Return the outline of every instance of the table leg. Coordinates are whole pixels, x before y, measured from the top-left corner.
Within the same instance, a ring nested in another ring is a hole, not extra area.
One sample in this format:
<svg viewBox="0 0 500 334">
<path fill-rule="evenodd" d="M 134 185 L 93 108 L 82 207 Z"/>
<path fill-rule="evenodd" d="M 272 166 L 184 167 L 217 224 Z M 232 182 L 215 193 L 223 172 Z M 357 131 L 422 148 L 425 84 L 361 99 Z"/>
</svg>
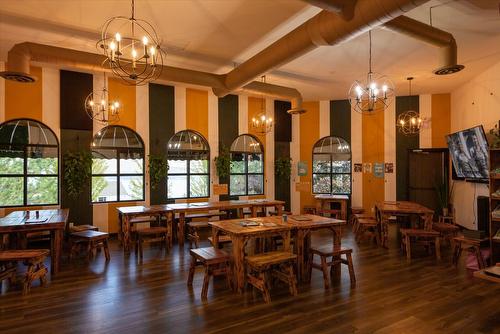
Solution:
<svg viewBox="0 0 500 334">
<path fill-rule="evenodd" d="M 212 239 L 213 247 L 216 249 L 220 248 L 219 247 L 219 232 L 217 228 L 212 227 Z"/>
<path fill-rule="evenodd" d="M 341 216 L 343 220 L 347 220 L 347 202 L 346 200 L 342 200 L 341 203 Z"/>
<path fill-rule="evenodd" d="M 52 275 L 56 275 L 59 271 L 60 267 L 60 261 L 62 249 L 63 229 L 58 229 L 56 230 L 52 230 L 51 233 L 52 234 L 51 239 L 51 271 Z"/>
<path fill-rule="evenodd" d="M 244 238 L 236 236 L 232 236 L 232 243 L 234 267 L 234 280 L 236 289 L 238 293 L 242 294 L 244 289 L 245 281 L 244 253 Z"/>
<path fill-rule="evenodd" d="M 257 217 L 257 214 L 259 207 L 258 207 L 254 205 L 254 206 L 251 207 L 251 214 L 253 218 Z"/>
<path fill-rule="evenodd" d="M 437 260 L 439 261 L 441 260 L 441 256 L 440 241 L 440 236 L 439 236 L 435 238 L 435 242 L 436 256 Z"/>
<path fill-rule="evenodd" d="M 172 229 L 173 221 L 173 214 L 171 213 L 167 213 L 166 216 L 167 221 L 166 222 L 168 233 L 168 241 L 169 249 L 172 249 L 173 243 L 173 227 Z M 161 220 L 161 217 L 160 218 Z"/>
<path fill-rule="evenodd" d="M 310 268 L 309 256 L 308 252 L 310 244 L 311 235 L 309 231 L 302 229 L 298 229 L 296 235 L 295 246 L 297 258 L 297 274 L 299 282 L 308 282 L 310 279 L 309 274 Z"/>
<path fill-rule="evenodd" d="M 130 251 L 130 218 L 127 214 L 123 219 L 122 224 L 122 240 L 124 251 L 127 255 Z"/>
<path fill-rule="evenodd" d="M 331 276 L 334 281 L 339 281 L 341 277 L 341 263 L 340 258 L 341 260 L 340 254 L 339 256 L 335 256 L 334 255 L 333 260 L 337 263 L 331 267 Z M 341 237 L 342 233 L 341 231 L 341 227 L 334 227 L 332 228 L 333 236 L 333 248 L 338 250 L 341 246 Z"/>
<path fill-rule="evenodd" d="M 184 238 L 185 234 L 184 230 L 185 226 L 185 212 L 180 212 L 179 215 L 179 219 L 177 235 L 178 242 L 180 247 L 183 247 L 184 245 Z"/>
</svg>

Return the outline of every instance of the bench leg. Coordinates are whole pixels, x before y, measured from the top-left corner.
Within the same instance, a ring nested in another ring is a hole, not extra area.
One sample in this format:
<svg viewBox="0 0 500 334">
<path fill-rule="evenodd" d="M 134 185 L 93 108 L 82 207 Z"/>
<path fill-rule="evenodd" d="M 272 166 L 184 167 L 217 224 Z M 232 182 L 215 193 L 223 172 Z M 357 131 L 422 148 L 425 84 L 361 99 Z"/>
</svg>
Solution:
<svg viewBox="0 0 500 334">
<path fill-rule="evenodd" d="M 351 253 L 347 253 L 346 255 L 348 267 L 350 279 L 351 285 L 355 285 L 356 281 L 352 257 Z"/>
<path fill-rule="evenodd" d="M 191 257 L 191 259 L 189 271 L 187 284 L 188 286 L 192 286 L 193 284 L 193 280 L 195 271 L 196 263 L 196 259 L 193 257 Z"/>
<path fill-rule="evenodd" d="M 110 254 L 109 250 L 108 239 L 106 239 L 103 241 L 103 245 L 106 261 L 110 261 Z"/>
<path fill-rule="evenodd" d="M 289 263 L 287 268 L 288 274 L 289 287 L 290 293 L 292 296 L 296 296 L 298 294 L 296 285 L 296 281 L 293 268 L 293 264 L 291 263 Z"/>
<path fill-rule="evenodd" d="M 210 269 L 208 265 L 205 265 L 205 271 L 202 289 L 201 296 L 202 299 L 207 299 L 208 291 L 210 276 Z"/>
<path fill-rule="evenodd" d="M 439 236 L 435 238 L 435 244 L 436 258 L 439 262 L 441 259 L 440 238 Z"/>
<path fill-rule="evenodd" d="M 324 256 L 320 256 L 321 258 L 321 266 L 323 274 L 324 283 L 324 287 L 325 289 L 329 289 L 330 287 L 329 276 L 328 271 L 328 267 L 326 261 L 326 257 Z"/>
<path fill-rule="evenodd" d="M 231 265 L 228 260 L 228 262 L 225 263 L 226 278 L 228 285 L 229 289 L 233 290 L 232 285 L 232 274 Z"/>
<path fill-rule="evenodd" d="M 405 238 L 406 253 L 407 261 L 409 264 L 411 261 L 411 238 L 406 234 L 404 238 Z"/>
<path fill-rule="evenodd" d="M 260 272 L 259 274 L 259 278 L 262 282 L 262 291 L 264 300 L 266 303 L 270 303 L 271 302 L 271 298 L 269 290 L 269 284 L 268 275 L 265 273 L 267 272 Z"/>
</svg>

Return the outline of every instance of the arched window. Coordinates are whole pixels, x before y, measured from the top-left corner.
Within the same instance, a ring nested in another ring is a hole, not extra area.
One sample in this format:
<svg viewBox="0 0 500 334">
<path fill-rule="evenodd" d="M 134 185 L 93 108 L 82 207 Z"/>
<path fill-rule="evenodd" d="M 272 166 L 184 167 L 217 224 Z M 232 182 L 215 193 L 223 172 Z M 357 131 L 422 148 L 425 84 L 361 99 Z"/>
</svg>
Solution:
<svg viewBox="0 0 500 334">
<path fill-rule="evenodd" d="M 313 146 L 313 170 L 312 174 L 313 182 L 313 193 L 320 194 L 351 194 L 351 152 L 349 143 L 341 137 L 328 136 L 321 139 Z"/>
<path fill-rule="evenodd" d="M 172 199 L 192 198 L 209 197 L 210 174 L 209 170 L 210 150 L 207 140 L 199 133 L 191 130 L 183 130 L 173 135 L 170 139 L 167 145 L 167 157 L 169 165 L 167 188 L 167 198 Z"/>
<path fill-rule="evenodd" d="M 230 149 L 231 158 L 230 177 L 230 195 L 259 195 L 264 194 L 264 157 L 262 144 L 254 137 L 245 133 L 236 138 L 233 142 Z"/>
<path fill-rule="evenodd" d="M 50 128 L 38 121 L 27 119 L 15 119 L 0 124 L 0 207 L 40 205 L 56 205 L 59 201 L 59 188 L 58 184 L 59 164 L 59 144 L 56 136 Z"/>
<path fill-rule="evenodd" d="M 136 132 L 124 126 L 112 125 L 104 128 L 97 132 L 93 139 L 91 148 L 93 157 L 92 170 L 92 202 L 110 202 L 133 201 L 140 201 L 144 200 L 144 157 L 145 153 L 142 139 Z"/>
</svg>

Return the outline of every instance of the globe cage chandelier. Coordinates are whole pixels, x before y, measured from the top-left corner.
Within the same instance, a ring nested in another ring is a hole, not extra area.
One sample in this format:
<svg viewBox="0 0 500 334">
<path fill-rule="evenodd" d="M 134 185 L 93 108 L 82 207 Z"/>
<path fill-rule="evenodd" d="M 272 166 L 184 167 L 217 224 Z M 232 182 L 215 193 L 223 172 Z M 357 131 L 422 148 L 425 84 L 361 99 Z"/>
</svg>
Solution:
<svg viewBox="0 0 500 334">
<path fill-rule="evenodd" d="M 414 78 L 412 77 L 407 78 L 409 85 L 409 91 L 408 110 L 404 112 L 399 115 L 397 120 L 396 125 L 401 133 L 408 136 L 417 135 L 420 131 L 424 122 L 417 111 L 413 110 L 411 102 L 412 91 L 411 90 L 411 83 Z"/>
<path fill-rule="evenodd" d="M 161 74 L 163 66 L 163 58 L 164 52 L 160 46 L 160 41 L 156 32 L 152 25 L 146 21 L 135 17 L 135 0 L 131 0 L 131 17 L 117 16 L 110 18 L 104 23 L 101 34 L 101 39 L 97 43 L 97 48 L 103 52 L 106 58 L 106 61 L 114 74 L 130 85 L 143 85 L 149 82 L 156 80 Z"/>
<path fill-rule="evenodd" d="M 265 135 L 271 131 L 274 123 L 272 118 L 266 116 L 266 100 L 263 94 L 261 100 L 261 111 L 254 117 L 252 117 L 252 122 L 251 124 L 254 131 L 261 135 Z M 261 76 L 261 80 L 265 84 L 265 76 Z"/>
<path fill-rule="evenodd" d="M 394 86 L 391 80 L 384 75 L 372 72 L 372 44 L 371 29 L 369 32 L 369 69 L 365 83 L 360 80 L 356 80 L 351 86 L 349 92 L 349 101 L 354 110 L 360 113 L 370 115 L 386 109 L 392 102 L 394 98 Z"/>
<path fill-rule="evenodd" d="M 119 101 L 110 101 L 109 97 L 109 93 L 106 84 L 107 81 L 105 71 L 104 73 L 104 85 L 102 89 L 98 91 L 93 91 L 86 97 L 85 102 L 85 109 L 88 115 L 91 119 L 103 124 L 107 125 L 111 123 L 115 123 L 119 121 L 119 113 L 121 106 Z"/>
</svg>

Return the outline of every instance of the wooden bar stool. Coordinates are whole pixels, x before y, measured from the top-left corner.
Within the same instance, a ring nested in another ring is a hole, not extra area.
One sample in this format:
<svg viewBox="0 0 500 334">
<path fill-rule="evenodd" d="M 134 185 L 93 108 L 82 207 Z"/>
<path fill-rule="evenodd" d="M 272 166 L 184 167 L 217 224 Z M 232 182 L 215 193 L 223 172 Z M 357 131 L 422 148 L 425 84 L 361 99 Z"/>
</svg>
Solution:
<svg viewBox="0 0 500 334">
<path fill-rule="evenodd" d="M 49 253 L 49 250 L 12 250 L 0 251 L 0 277 L 0 281 L 8 278 L 11 284 L 15 283 L 16 266 L 17 262 L 21 261 L 28 267 L 25 276 L 23 283 L 23 295 L 29 293 L 31 288 L 32 282 L 39 279 L 42 286 L 45 286 L 47 282 L 46 277 L 48 271 L 44 264 L 44 260 Z"/>
<path fill-rule="evenodd" d="M 332 247 L 324 246 L 325 247 L 318 248 L 310 247 L 310 261 L 309 277 L 311 277 L 312 271 L 313 268 L 321 270 L 323 274 L 324 284 L 325 289 L 330 289 L 330 280 L 328 272 L 328 266 L 333 270 L 333 266 L 339 264 L 344 264 L 348 266 L 349 273 L 351 285 L 355 285 L 356 281 L 353 263 L 352 258 L 352 249 L 343 247 L 336 248 L 332 249 Z M 320 264 L 314 263 L 314 255 L 320 256 Z M 340 256 L 345 255 L 345 260 Z M 328 258 L 331 258 L 329 262 Z"/>
<path fill-rule="evenodd" d="M 108 243 L 109 235 L 108 233 L 90 230 L 76 232 L 70 234 L 70 243 L 71 247 L 70 256 L 70 260 L 84 247 L 87 253 L 87 259 L 90 260 L 94 255 L 94 251 L 99 248 L 103 248 L 104 250 L 106 261 L 110 261 L 110 256 Z"/>
<path fill-rule="evenodd" d="M 191 260 L 187 284 L 190 287 L 192 287 L 196 266 L 204 266 L 205 270 L 204 279 L 201 294 L 202 300 L 207 298 L 209 282 L 211 276 L 216 276 L 225 275 L 230 289 L 232 287 L 231 280 L 230 256 L 222 250 L 216 249 L 212 247 L 207 247 L 205 248 L 190 249 Z"/>
<path fill-rule="evenodd" d="M 293 270 L 293 266 L 297 259 L 296 255 L 290 252 L 282 251 L 273 251 L 250 256 L 248 256 L 244 259 L 248 269 L 247 282 L 262 292 L 264 300 L 267 303 L 271 302 L 270 291 L 269 293 L 270 281 L 270 276 L 286 283 L 289 285 L 290 294 L 294 296 L 297 295 L 296 278 Z"/>
<path fill-rule="evenodd" d="M 168 253 L 169 247 L 169 231 L 167 227 L 159 226 L 155 226 L 157 227 L 153 227 L 138 229 L 136 231 L 137 238 L 136 239 L 136 251 L 141 259 L 143 258 L 143 244 L 148 243 L 159 242 L 161 248 L 165 245 L 165 249 Z"/>
</svg>

